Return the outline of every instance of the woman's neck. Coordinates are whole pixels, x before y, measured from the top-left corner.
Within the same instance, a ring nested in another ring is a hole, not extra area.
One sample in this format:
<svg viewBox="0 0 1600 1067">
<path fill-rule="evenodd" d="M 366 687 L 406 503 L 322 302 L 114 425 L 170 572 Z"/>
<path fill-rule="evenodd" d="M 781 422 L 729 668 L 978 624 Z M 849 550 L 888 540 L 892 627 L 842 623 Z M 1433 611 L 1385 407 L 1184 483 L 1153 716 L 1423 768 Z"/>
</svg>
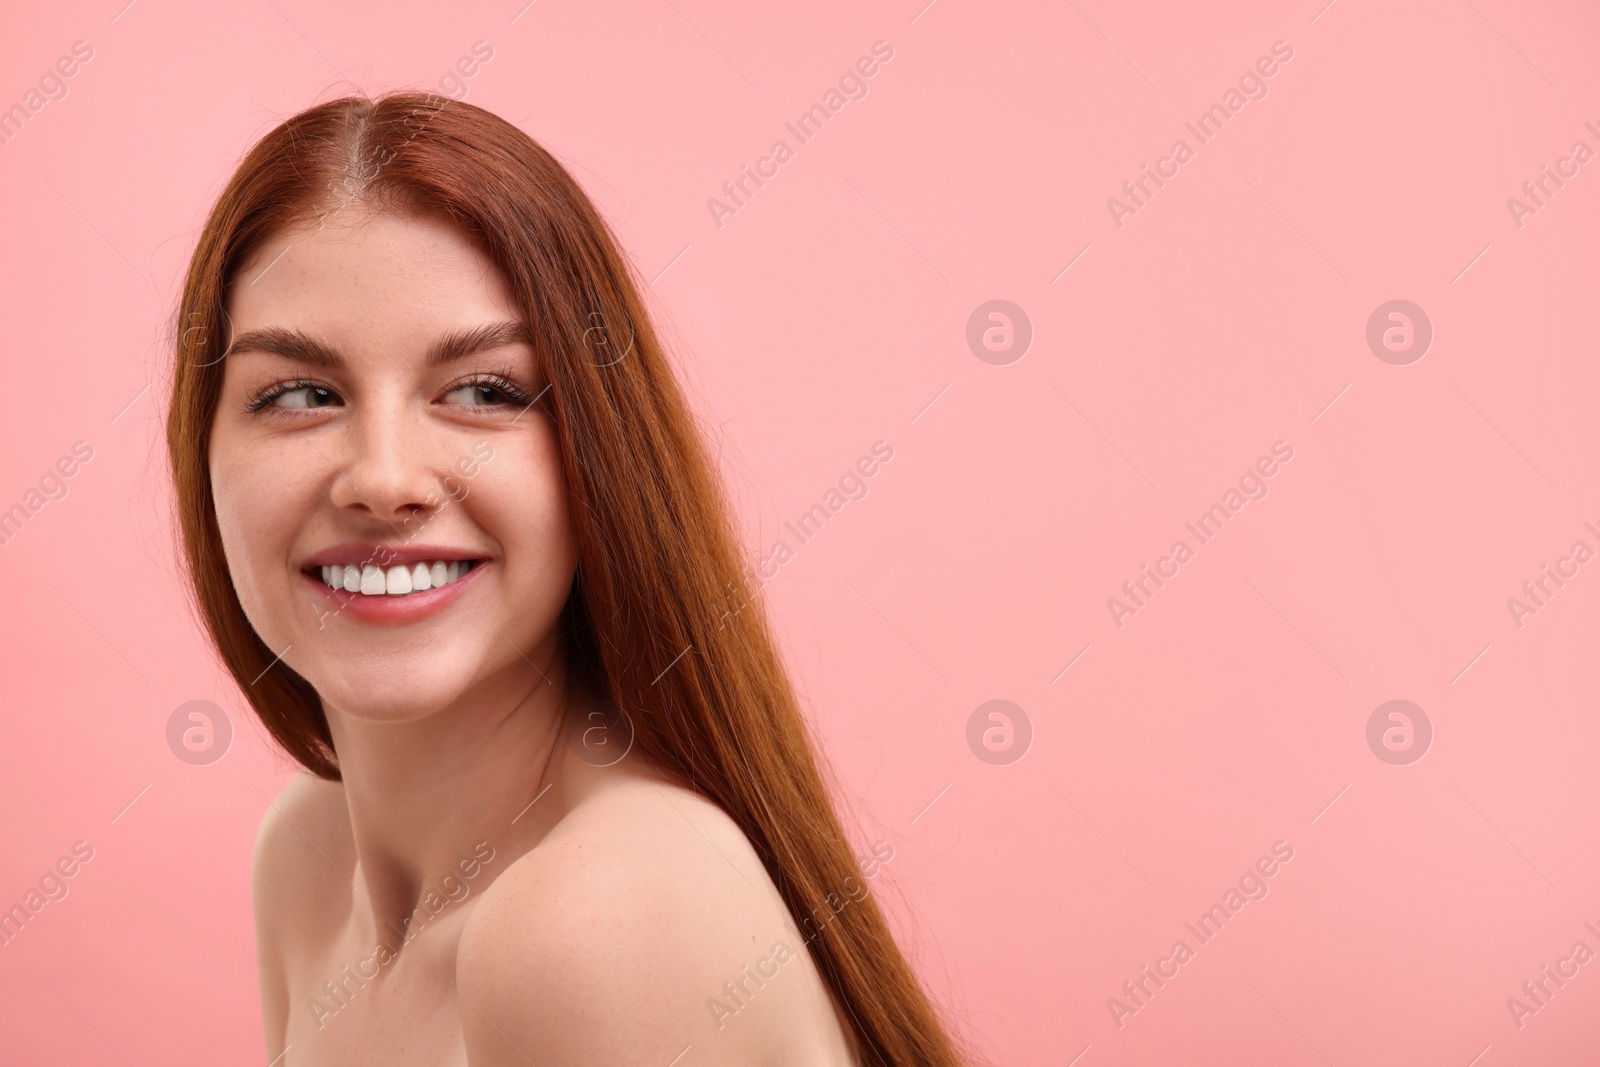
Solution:
<svg viewBox="0 0 1600 1067">
<path fill-rule="evenodd" d="M 396 953 L 421 925 L 443 910 L 439 902 L 466 898 L 545 835 L 562 806 L 557 796 L 530 808 L 560 761 L 556 754 L 568 707 L 585 693 L 557 656 L 541 675 L 530 666 L 514 675 L 487 680 L 447 708 L 412 722 L 365 721 L 329 707 L 328 719 L 341 770 L 356 854 L 354 919 L 364 940 L 388 943 Z M 490 877 L 482 877 L 486 842 L 492 858 Z M 479 874 L 468 883 L 466 871 Z"/>
</svg>

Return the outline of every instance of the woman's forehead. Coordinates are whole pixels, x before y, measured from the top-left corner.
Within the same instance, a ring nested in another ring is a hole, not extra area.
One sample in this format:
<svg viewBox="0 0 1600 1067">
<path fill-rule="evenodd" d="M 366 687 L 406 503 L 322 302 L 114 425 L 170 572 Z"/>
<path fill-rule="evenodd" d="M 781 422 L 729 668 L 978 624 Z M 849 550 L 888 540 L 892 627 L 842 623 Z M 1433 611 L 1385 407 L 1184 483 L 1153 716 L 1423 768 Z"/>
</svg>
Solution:
<svg viewBox="0 0 1600 1067">
<path fill-rule="evenodd" d="M 436 218 L 385 213 L 331 218 L 275 234 L 251 255 L 231 279 L 227 294 L 227 311 L 236 331 L 287 324 L 278 319 L 327 320 L 324 329 L 339 327 L 382 333 L 388 328 L 421 325 L 441 318 L 515 316 L 515 304 L 503 275 L 481 247 L 460 229 Z"/>
</svg>

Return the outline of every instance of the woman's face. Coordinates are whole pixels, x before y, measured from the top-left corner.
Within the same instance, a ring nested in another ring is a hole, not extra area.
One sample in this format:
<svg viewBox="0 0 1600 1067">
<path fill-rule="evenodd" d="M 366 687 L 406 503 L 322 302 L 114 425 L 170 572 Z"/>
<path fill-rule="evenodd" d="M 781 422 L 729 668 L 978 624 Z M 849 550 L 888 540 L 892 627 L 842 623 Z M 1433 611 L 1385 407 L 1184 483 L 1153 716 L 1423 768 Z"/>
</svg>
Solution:
<svg viewBox="0 0 1600 1067">
<path fill-rule="evenodd" d="M 395 721 L 425 717 L 481 684 L 526 688 L 549 664 L 555 623 L 568 595 L 577 560 L 554 425 L 533 402 L 547 383 L 504 279 L 486 255 L 458 229 L 429 216 L 368 213 L 358 205 L 327 221 L 270 239 L 231 279 L 227 308 L 230 341 L 209 452 L 214 504 L 232 582 L 245 613 L 264 642 L 319 692 L 325 704 L 357 717 Z"/>
</svg>

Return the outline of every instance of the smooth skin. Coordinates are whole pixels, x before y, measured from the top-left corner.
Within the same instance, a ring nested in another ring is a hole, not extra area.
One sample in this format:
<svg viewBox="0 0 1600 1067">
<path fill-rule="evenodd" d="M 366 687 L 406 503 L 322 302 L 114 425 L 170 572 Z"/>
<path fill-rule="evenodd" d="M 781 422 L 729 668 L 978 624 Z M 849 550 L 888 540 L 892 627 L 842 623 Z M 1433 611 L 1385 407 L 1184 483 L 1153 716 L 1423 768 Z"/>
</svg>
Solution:
<svg viewBox="0 0 1600 1067">
<path fill-rule="evenodd" d="M 578 564 L 554 424 L 537 398 L 546 385 L 532 345 L 517 341 L 431 367 L 426 354 L 444 334 L 520 318 L 503 278 L 478 245 L 441 218 L 354 206 L 268 242 L 243 267 L 228 290 L 229 346 L 210 449 L 216 511 L 233 584 L 257 634 L 321 695 L 344 779 L 336 784 L 298 772 L 266 811 L 255 848 L 253 876 L 266 1055 L 280 1067 L 362 1064 L 495 1067 L 856 1065 L 855 1045 L 769 875 L 733 820 L 635 752 L 600 758 L 584 732 L 607 705 L 560 662 L 554 630 Z M 460 598 L 435 615 L 398 625 L 337 613 L 301 569 L 310 554 L 348 540 L 400 546 L 410 541 L 461 548 L 487 561 Z M 300 332 L 338 356 L 339 366 L 320 365 L 239 341 L 267 328 Z M 493 454 L 465 479 L 458 459 Z M 622 727 L 605 736 L 622 752 Z"/>
</svg>

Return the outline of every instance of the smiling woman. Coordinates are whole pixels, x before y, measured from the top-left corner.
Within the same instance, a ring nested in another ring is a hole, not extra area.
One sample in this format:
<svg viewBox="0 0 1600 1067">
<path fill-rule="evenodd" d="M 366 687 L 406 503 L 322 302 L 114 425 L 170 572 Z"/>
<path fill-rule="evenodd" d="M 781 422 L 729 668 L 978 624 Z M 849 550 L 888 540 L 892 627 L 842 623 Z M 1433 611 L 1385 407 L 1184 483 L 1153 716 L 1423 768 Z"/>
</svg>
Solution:
<svg viewBox="0 0 1600 1067">
<path fill-rule="evenodd" d="M 331 101 L 290 118 L 250 151 L 211 212 L 189 267 L 177 324 L 228 323 L 227 331 L 182 331 L 166 428 L 191 593 L 221 656 L 272 736 L 303 767 L 266 814 L 256 843 L 254 889 L 267 1058 L 285 1066 L 317 1064 L 960 1064 L 955 1042 L 891 935 L 877 900 L 865 892 L 809 938 L 798 930 L 858 870 L 763 612 L 726 614 L 722 592 L 741 575 L 740 554 L 717 476 L 615 240 L 580 187 L 548 153 L 514 126 L 473 105 L 404 93 Z M 407 937 L 407 921 L 470 844 L 488 839 L 498 855 L 471 897 Z M 707 1017 L 706 1003 L 740 982 L 751 957 L 784 942 L 796 955 L 730 1018 Z M 384 966 L 347 975 L 340 966 L 377 952 Z M 593 337 L 632 337 L 623 357 Z"/>
</svg>

